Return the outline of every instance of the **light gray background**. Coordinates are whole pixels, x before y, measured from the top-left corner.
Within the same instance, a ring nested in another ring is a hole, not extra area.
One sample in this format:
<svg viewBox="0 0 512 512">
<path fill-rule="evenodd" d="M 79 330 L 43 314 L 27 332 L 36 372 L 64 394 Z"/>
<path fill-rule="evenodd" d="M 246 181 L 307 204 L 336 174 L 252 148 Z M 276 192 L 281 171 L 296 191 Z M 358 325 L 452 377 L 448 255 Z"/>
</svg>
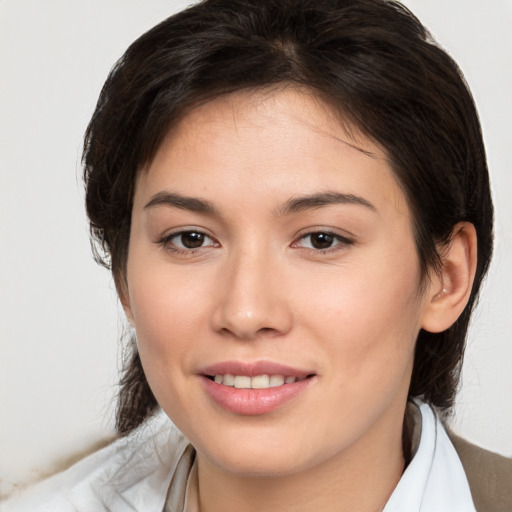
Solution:
<svg viewBox="0 0 512 512">
<path fill-rule="evenodd" d="M 79 165 L 81 140 L 101 86 L 112 64 L 138 35 L 189 2 L 181 0 L 0 0 L 0 481 L 0 495 L 11 483 L 25 481 L 52 467 L 52 463 L 111 431 L 117 368 L 117 341 L 122 324 L 110 275 L 92 262 L 88 242 Z M 495 260 L 472 328 L 454 423 L 456 430 L 482 445 L 512 456 L 512 241 L 511 104 L 512 76 L 512 0 L 410 0 L 406 2 L 461 65 L 479 106 L 488 151 L 497 216 Z"/>
</svg>

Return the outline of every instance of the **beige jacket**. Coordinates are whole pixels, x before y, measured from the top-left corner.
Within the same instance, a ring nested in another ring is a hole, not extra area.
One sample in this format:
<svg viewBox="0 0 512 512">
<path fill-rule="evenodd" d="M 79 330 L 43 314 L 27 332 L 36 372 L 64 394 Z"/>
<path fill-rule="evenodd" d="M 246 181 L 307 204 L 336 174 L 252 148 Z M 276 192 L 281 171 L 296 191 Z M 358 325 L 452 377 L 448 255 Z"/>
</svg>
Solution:
<svg viewBox="0 0 512 512">
<path fill-rule="evenodd" d="M 512 512 L 512 459 L 490 452 L 474 445 L 450 432 L 449 436 L 458 454 L 466 473 L 477 512 Z"/>
</svg>

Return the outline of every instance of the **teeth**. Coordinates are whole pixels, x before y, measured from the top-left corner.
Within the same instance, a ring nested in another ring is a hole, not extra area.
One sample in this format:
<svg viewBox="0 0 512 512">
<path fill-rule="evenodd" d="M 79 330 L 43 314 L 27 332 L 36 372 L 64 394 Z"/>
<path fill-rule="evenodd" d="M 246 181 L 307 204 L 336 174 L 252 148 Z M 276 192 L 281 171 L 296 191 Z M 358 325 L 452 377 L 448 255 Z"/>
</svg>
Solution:
<svg viewBox="0 0 512 512">
<path fill-rule="evenodd" d="M 247 376 L 235 376 L 234 379 L 234 386 L 235 388 L 244 389 L 251 388 L 251 377 Z"/>
<path fill-rule="evenodd" d="M 227 374 L 223 376 L 223 379 L 221 383 L 227 386 L 233 387 L 235 382 L 235 378 L 233 375 Z"/>
<path fill-rule="evenodd" d="M 283 385 L 285 381 L 285 377 L 284 377 L 280 375 L 274 375 L 270 377 L 269 387 L 275 387 Z"/>
<path fill-rule="evenodd" d="M 270 377 L 267 375 L 262 375 L 260 376 L 256 376 L 252 377 L 251 381 L 251 385 L 250 387 L 254 389 L 264 389 L 269 387 Z"/>
<path fill-rule="evenodd" d="M 230 387 L 234 387 L 238 389 L 266 389 L 272 387 L 282 386 L 284 384 L 292 384 L 298 380 L 295 376 L 272 375 L 260 375 L 251 377 L 243 375 L 237 376 L 229 374 L 224 375 L 218 374 L 214 376 L 214 382 Z"/>
</svg>

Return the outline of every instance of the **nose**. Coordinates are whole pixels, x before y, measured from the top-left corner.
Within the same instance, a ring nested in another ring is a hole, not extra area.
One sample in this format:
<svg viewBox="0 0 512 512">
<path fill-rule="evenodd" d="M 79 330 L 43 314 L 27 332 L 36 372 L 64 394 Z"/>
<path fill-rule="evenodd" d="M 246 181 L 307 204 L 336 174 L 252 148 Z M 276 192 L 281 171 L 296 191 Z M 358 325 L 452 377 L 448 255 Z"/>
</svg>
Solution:
<svg viewBox="0 0 512 512">
<path fill-rule="evenodd" d="M 290 299 L 287 294 L 282 268 L 276 258 L 262 252 L 254 251 L 245 251 L 227 260 L 220 279 L 213 317 L 213 326 L 216 331 L 243 340 L 251 340 L 263 336 L 276 336 L 286 334 L 291 328 L 293 321 Z"/>
</svg>

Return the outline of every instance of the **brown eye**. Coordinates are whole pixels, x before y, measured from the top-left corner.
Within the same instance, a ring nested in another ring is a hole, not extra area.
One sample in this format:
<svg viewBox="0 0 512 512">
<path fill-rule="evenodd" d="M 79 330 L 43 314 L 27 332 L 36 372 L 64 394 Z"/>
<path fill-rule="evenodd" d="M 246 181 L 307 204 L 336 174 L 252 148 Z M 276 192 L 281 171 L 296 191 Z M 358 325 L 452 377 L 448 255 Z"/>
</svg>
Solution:
<svg viewBox="0 0 512 512">
<path fill-rule="evenodd" d="M 326 249 L 331 247 L 335 239 L 334 235 L 327 233 L 323 233 L 315 233 L 310 235 L 310 242 L 312 247 L 316 249 Z"/>
<path fill-rule="evenodd" d="M 189 249 L 193 249 L 201 247 L 204 243 L 206 237 L 204 234 L 197 232 L 187 232 L 180 234 L 179 239 L 183 247 Z"/>
<path fill-rule="evenodd" d="M 218 245 L 213 239 L 204 233 L 197 231 L 189 230 L 191 231 L 182 231 L 168 236 L 159 242 L 167 249 L 173 252 L 180 252 L 184 253 L 193 251 L 196 249 L 200 249 L 212 247 L 217 247 Z"/>
<path fill-rule="evenodd" d="M 353 244 L 352 240 L 334 233 L 321 231 L 313 232 L 303 235 L 294 245 L 294 246 L 316 251 L 327 251 L 331 249 L 343 248 Z"/>
</svg>

